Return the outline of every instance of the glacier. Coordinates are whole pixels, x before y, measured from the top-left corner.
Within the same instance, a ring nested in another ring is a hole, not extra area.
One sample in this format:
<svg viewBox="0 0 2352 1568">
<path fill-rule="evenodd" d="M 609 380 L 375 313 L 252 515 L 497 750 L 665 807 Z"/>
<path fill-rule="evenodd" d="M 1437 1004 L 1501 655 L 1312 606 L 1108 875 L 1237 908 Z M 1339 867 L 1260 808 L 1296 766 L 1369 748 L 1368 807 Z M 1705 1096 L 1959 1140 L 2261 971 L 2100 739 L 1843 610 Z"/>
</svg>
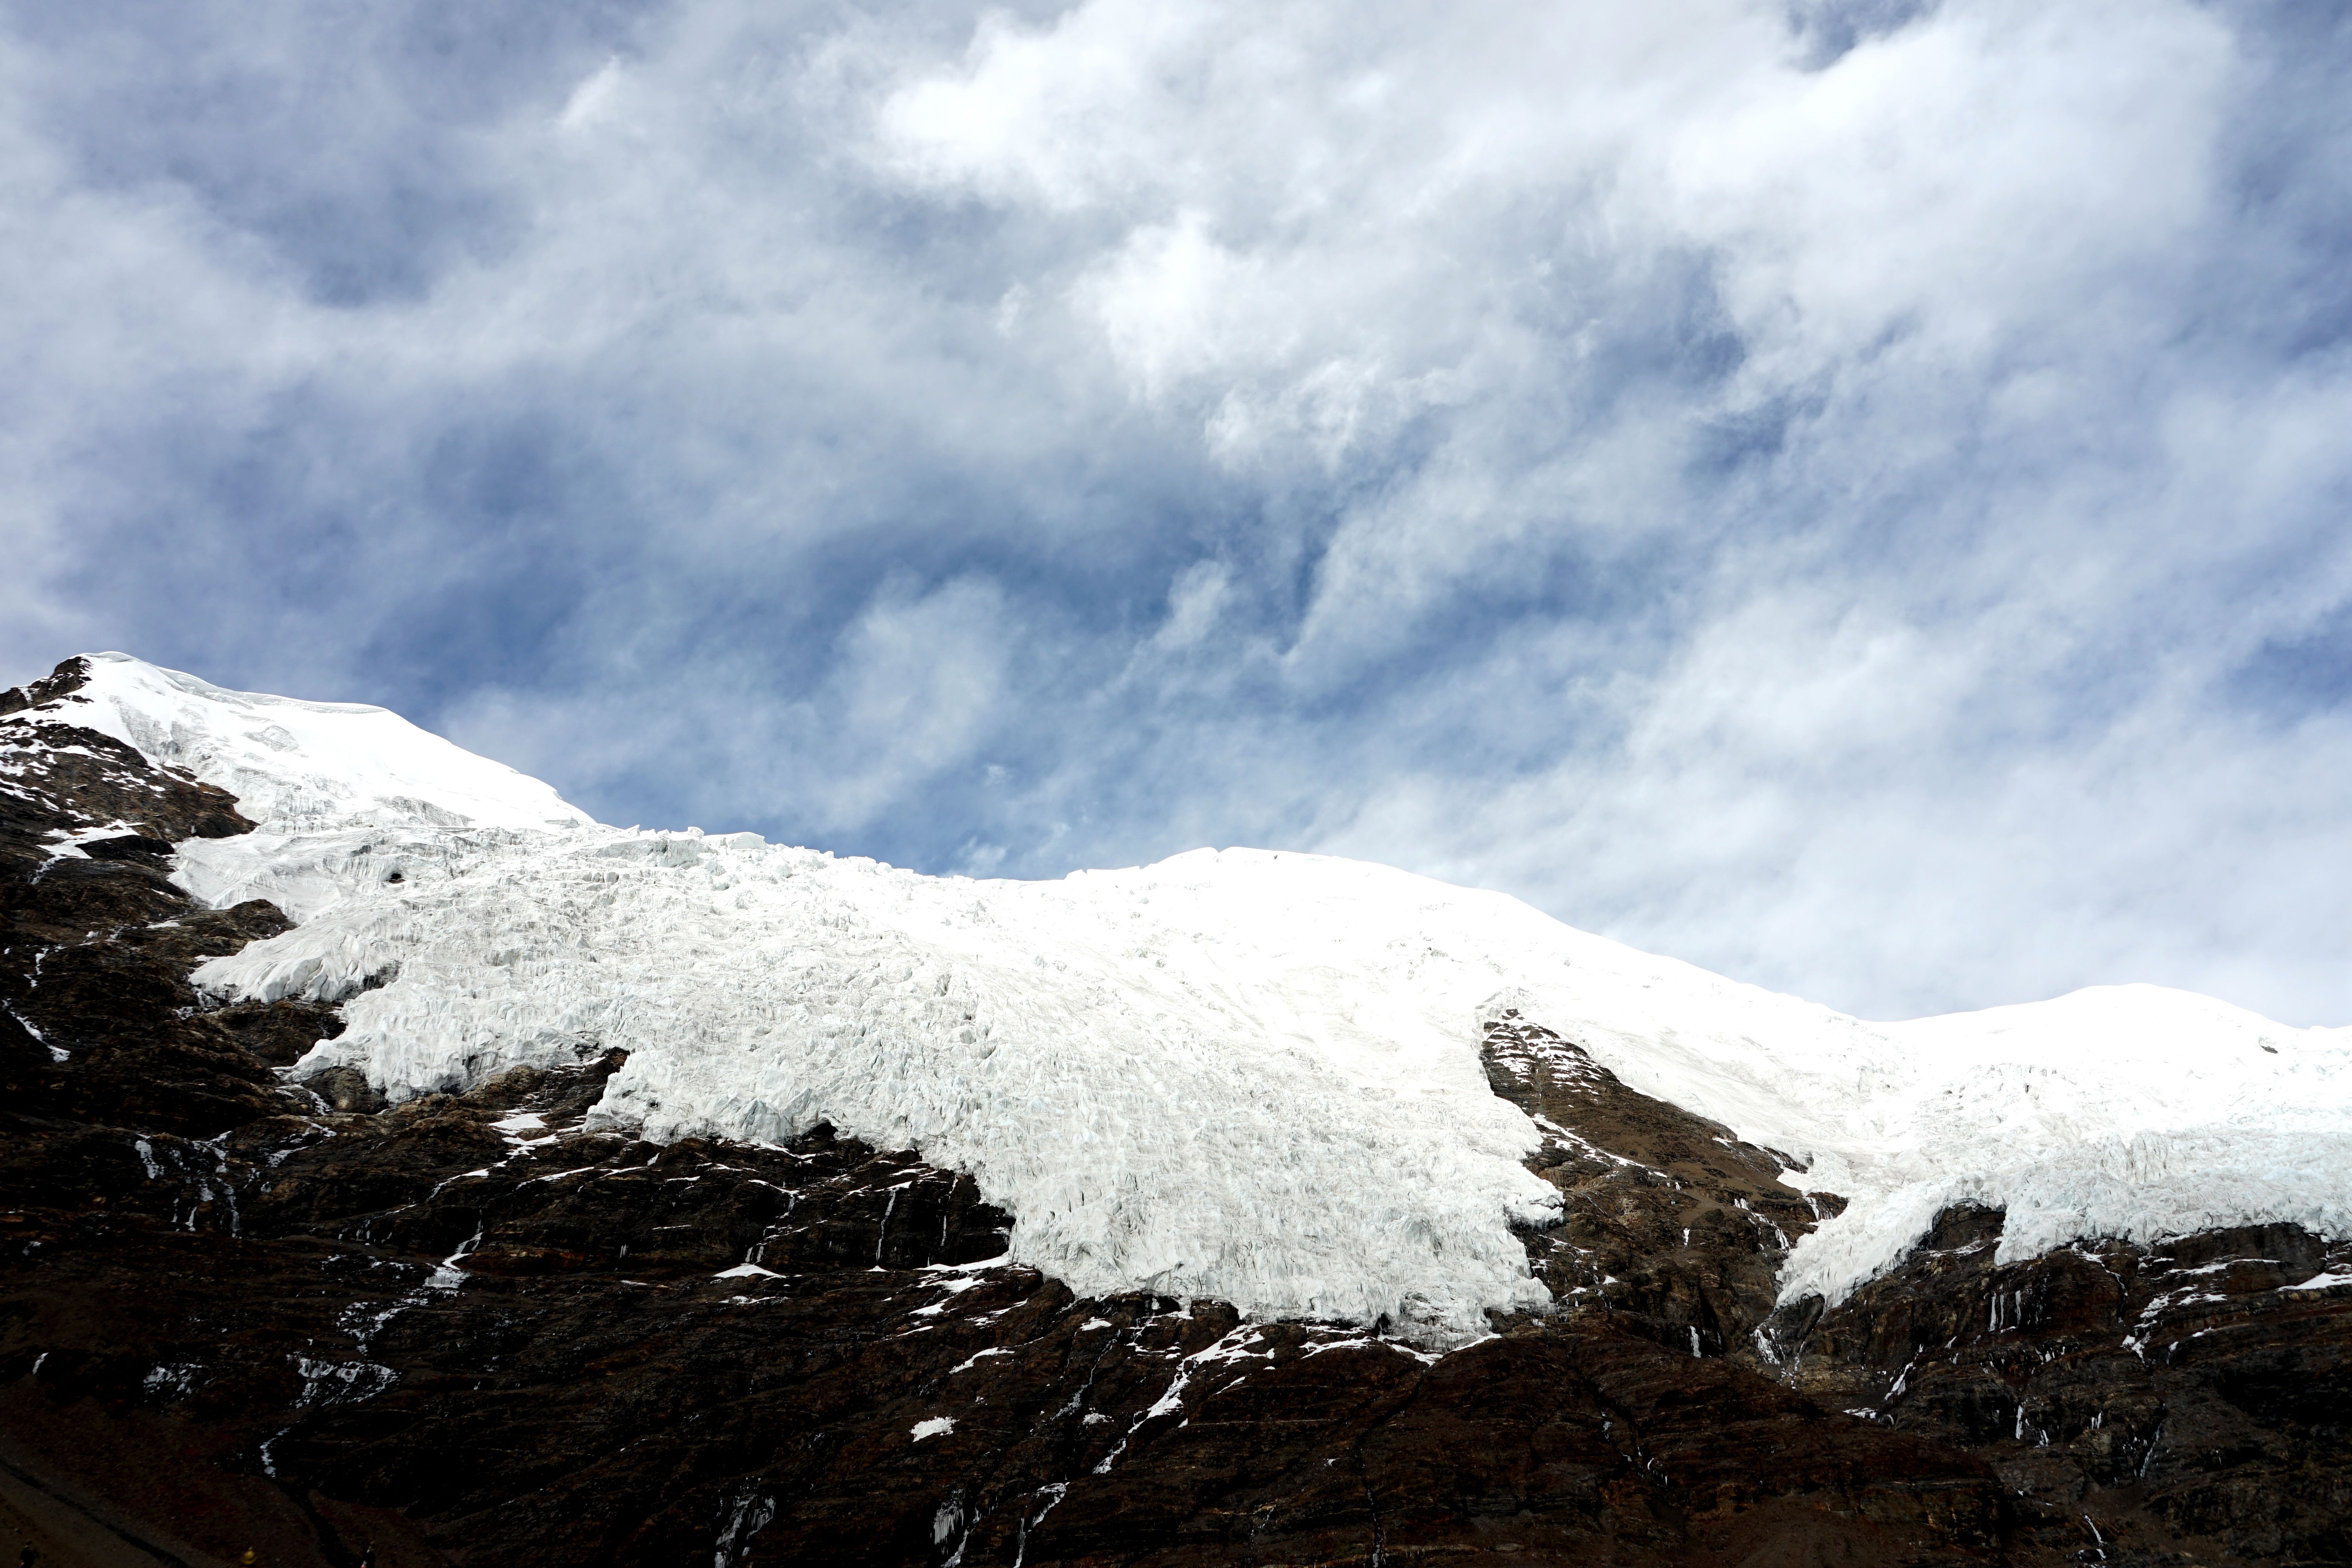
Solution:
<svg viewBox="0 0 2352 1568">
<path fill-rule="evenodd" d="M 1089 1296 L 1132 1289 L 1228 1300 L 1253 1316 L 1385 1321 L 1424 1343 L 1458 1343 L 1486 1332 L 1486 1310 L 1545 1305 L 1513 1226 L 1546 1223 L 1560 1199 L 1520 1163 L 1539 1142 L 1534 1124 L 1486 1085 L 1479 1022 L 1508 1005 L 1579 1042 L 1633 1088 L 1716 1120 L 1791 1161 L 1790 1184 L 1850 1199 L 1788 1257 L 1780 1293 L 1837 1300 L 1901 1259 L 1950 1202 L 2004 1207 L 2003 1262 L 2095 1236 L 2145 1241 L 2226 1224 L 2289 1220 L 2332 1237 L 2352 1230 L 2352 1028 L 2291 1028 L 2213 999 L 2148 985 L 2100 986 L 2051 1001 L 1903 1023 L 1869 1023 L 1572 929 L 1517 900 L 1358 861 L 1233 848 L 1040 882 L 940 878 L 738 835 L 602 826 L 543 784 L 376 709 L 228 691 L 120 654 L 99 654 L 68 716 L 236 795 L 256 833 L 181 845 L 175 875 L 206 903 L 271 899 L 297 928 L 200 967 L 197 984 L 218 997 L 341 1002 L 347 1031 L 313 1047 L 295 1075 L 348 1064 L 393 1099 L 461 1088 L 516 1064 L 567 1065 L 619 1047 L 631 1053 L 593 1116 L 658 1142 L 700 1135 L 780 1142 L 818 1124 L 968 1173 L 1014 1221 L 1011 1254 Z"/>
</svg>

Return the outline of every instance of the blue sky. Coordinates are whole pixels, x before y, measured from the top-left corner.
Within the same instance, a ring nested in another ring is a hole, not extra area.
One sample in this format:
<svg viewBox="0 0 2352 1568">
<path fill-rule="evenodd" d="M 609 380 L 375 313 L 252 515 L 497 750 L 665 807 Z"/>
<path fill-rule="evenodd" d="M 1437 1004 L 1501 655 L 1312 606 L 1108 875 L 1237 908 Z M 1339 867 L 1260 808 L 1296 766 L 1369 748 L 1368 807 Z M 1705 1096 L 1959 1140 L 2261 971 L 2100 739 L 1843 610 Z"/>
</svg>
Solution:
<svg viewBox="0 0 2352 1568">
<path fill-rule="evenodd" d="M 0 675 L 16 680 L 76 650 L 116 647 L 231 686 L 383 704 L 547 779 L 606 820 L 739 828 L 933 870 L 1035 876 L 1231 843 L 1352 854 L 1516 893 L 1572 923 L 1868 1016 L 1898 1016 L 2141 979 L 2207 991 L 2300 1024 L 2352 1019 L 2352 17 L 2324 3 L 1290 5 L 1093 0 L 1076 5 L 103 4 L 1 7 Z"/>
</svg>

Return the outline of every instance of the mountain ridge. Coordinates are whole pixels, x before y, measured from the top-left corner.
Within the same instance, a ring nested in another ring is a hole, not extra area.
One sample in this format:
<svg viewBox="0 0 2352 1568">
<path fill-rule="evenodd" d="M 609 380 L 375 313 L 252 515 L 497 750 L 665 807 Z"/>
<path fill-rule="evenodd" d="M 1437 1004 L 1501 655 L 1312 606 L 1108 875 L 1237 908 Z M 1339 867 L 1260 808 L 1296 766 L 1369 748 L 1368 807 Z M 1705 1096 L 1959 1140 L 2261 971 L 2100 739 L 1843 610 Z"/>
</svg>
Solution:
<svg viewBox="0 0 2352 1568">
<path fill-rule="evenodd" d="M 1952 1202 L 2004 1208 L 2003 1262 L 2097 1235 L 2141 1240 L 2217 1224 L 2287 1222 L 2352 1236 L 2352 1030 L 2295 1030 L 2192 994 L 2125 986 L 1979 1014 L 1877 1026 L 1571 930 L 1519 903 L 1367 864 L 1274 850 L 1196 850 L 1151 866 L 1028 883 L 940 879 L 730 835 L 601 828 L 538 782 L 428 736 L 381 710 L 262 698 L 110 655 L 91 658 L 84 695 L 127 741 L 239 795 L 261 831 L 187 847 L 176 874 L 208 904 L 269 898 L 298 927 L 198 971 L 198 988 L 225 999 L 346 1004 L 347 1031 L 305 1060 L 310 1073 L 350 1068 L 389 1099 L 466 1087 L 498 1068 L 631 1051 L 598 1114 L 651 1135 L 782 1139 L 826 1121 L 882 1145 L 934 1149 L 1016 1216 L 1015 1254 L 1085 1290 L 1148 1287 L 1234 1300 L 1246 1310 L 1412 1321 L 1437 1342 L 1484 1332 L 1483 1313 L 1537 1302 L 1509 1231 L 1557 1205 L 1520 1168 L 1538 1136 L 1488 1093 L 1476 1062 L 1482 1012 L 1506 994 L 1577 1038 L 1633 1086 L 1801 1158 L 1848 1206 L 1788 1260 L 1783 1293 L 1838 1299 L 1895 1263 Z M 1046 1158 L 1065 1126 L 1087 1127 L 1083 1157 Z M 1294 1235 L 1272 1216 L 1304 1208 L 1328 1239 Z M 1400 1231 L 1444 1257 L 1406 1267 Z M 1213 1210 L 1187 1224 L 1186 1193 Z"/>
<path fill-rule="evenodd" d="M 1073 1288 L 1008 1249 L 1023 1221 L 965 1173 L 812 1124 L 783 1139 L 643 1138 L 595 1110 L 656 1041 L 504 1062 L 390 1106 L 340 1042 L 413 975 L 359 962 L 268 996 L 196 983 L 223 962 L 276 973 L 337 910 L 467 896 L 467 878 L 516 868 L 434 858 L 449 837 L 630 847 L 583 864 L 624 880 L 698 876 L 762 847 L 587 828 L 448 827 L 388 791 L 350 793 L 376 821 L 283 828 L 314 794 L 236 798 L 71 717 L 83 704 L 55 689 L 0 700 L 0 870 L 8 889 L 0 980 L 9 1105 L 0 1192 L 0 1405 L 11 1507 L 61 1509 L 192 1563 L 267 1539 L 285 1562 L 529 1562 L 1161 1563 L 1498 1561 L 1641 1563 L 2332 1561 L 2346 1549 L 2341 1410 L 2352 1331 L 2352 1248 L 2294 1223 L 2206 1226 L 2165 1239 L 2089 1238 L 2002 1258 L 2005 1208 L 1940 1203 L 1916 1247 L 1838 1300 L 1785 1287 L 1788 1259 L 1846 1206 L 1816 1157 L 1756 1142 L 1620 1075 L 1624 1043 L 1530 1011 L 1525 988 L 1439 1009 L 1477 1093 L 1528 1128 L 1514 1169 L 1551 1195 L 1503 1226 L 1536 1296 L 1486 1311 L 1481 1333 L 1433 1342 L 1411 1322 L 1241 1310 L 1203 1292 Z M 275 886 L 299 909 L 188 893 L 232 839 L 267 861 L 229 893 Z M 400 882 L 356 878 L 382 845 L 399 848 Z"/>
</svg>

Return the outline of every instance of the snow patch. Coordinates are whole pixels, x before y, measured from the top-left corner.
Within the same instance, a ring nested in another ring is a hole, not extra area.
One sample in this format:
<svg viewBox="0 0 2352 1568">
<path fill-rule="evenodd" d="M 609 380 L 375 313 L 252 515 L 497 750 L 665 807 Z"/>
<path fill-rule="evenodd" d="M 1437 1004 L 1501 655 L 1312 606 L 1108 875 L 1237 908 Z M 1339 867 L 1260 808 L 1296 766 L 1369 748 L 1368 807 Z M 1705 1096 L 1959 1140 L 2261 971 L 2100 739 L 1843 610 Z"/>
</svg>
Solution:
<svg viewBox="0 0 2352 1568">
<path fill-rule="evenodd" d="M 2283 1287 L 2284 1290 L 2294 1292 L 2315 1292 L 2352 1285 L 2352 1270 L 2336 1269 L 2318 1274 L 2296 1285 Z"/>
</svg>

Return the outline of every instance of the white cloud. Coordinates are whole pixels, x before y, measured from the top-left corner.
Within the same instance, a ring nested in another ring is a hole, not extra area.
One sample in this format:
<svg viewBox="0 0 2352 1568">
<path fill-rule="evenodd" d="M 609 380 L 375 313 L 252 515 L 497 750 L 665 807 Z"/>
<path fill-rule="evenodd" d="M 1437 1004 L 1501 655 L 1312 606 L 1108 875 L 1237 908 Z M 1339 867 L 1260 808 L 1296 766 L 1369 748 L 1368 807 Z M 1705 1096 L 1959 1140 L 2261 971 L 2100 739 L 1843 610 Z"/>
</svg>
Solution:
<svg viewBox="0 0 2352 1568">
<path fill-rule="evenodd" d="M 1220 245 L 1207 231 L 1205 219 L 1198 213 L 1183 213 L 1170 224 L 1136 230 L 1115 258 L 1079 283 L 1076 293 L 1083 310 L 1097 320 L 1111 354 L 1145 399 L 1157 399 L 1176 381 L 1223 369 L 1236 361 L 1281 360 L 1290 346 L 1278 313 L 1267 310 L 1259 266 Z"/>
<path fill-rule="evenodd" d="M 852 762 L 845 772 L 827 779 L 821 794 L 829 825 L 846 829 L 864 827 L 919 782 L 971 759 L 990 733 L 1002 696 L 1007 654 L 1002 595 L 992 583 L 961 578 L 919 597 L 891 593 L 869 606 L 845 636 L 841 656 L 820 709 L 828 726 L 837 723 Z"/>
<path fill-rule="evenodd" d="M 584 131 L 611 116 L 621 90 L 623 75 L 619 58 L 613 57 L 578 84 L 556 118 L 556 124 L 566 132 Z"/>
<path fill-rule="evenodd" d="M 11 550 L 0 653 L 29 673 L 79 643 L 121 645 L 229 682 L 401 702 L 616 816 L 746 825 L 919 863 L 1043 874 L 1221 841 L 1326 847 L 1521 891 L 1565 918 L 1865 1012 L 2012 1000 L 2098 980 L 2161 979 L 2310 1021 L 2352 1010 L 2341 963 L 2345 693 L 2242 672 L 2340 626 L 2352 593 L 2352 379 L 2339 297 L 2351 123 L 2291 16 L 2166 1 L 1946 0 L 1843 47 L 1833 7 L 1706 0 L 1643 6 L 1236 5 L 1093 0 L 1040 17 L 911 6 L 823 20 L 705 0 L 624 30 L 558 16 L 529 49 L 415 60 L 395 24 L 326 39 L 289 9 L 177 51 L 93 12 L 87 36 L 15 32 L 0 52 L 0 205 L 30 245 L 0 249 L 0 523 Z M 313 115 L 300 88 L 331 52 L 352 90 Z"/>
<path fill-rule="evenodd" d="M 1722 257 L 1726 300 L 1756 351 L 1750 376 L 1796 382 L 1836 367 L 1896 330 L 1927 336 L 1914 351 L 1962 365 L 2024 334 L 2064 328 L 2087 310 L 2099 332 L 2133 331 L 2130 312 L 2100 312 L 2100 295 L 2166 268 L 2166 253 L 2207 216 L 2213 198 L 2211 160 L 2238 64 L 2232 39 L 2215 14 L 2186 6 L 2095 4 L 2057 8 L 1992 2 L 1944 7 L 1897 34 L 1862 44 L 1825 70 L 1752 69 L 1726 83 L 1723 97 L 1666 132 L 1640 161 L 1656 172 L 1622 198 Z"/>
<path fill-rule="evenodd" d="M 1161 647 L 1174 652 L 1196 646 L 1212 631 L 1232 592 L 1232 580 L 1228 569 L 1221 563 L 1205 561 L 1193 563 L 1178 575 L 1169 593 L 1167 616 L 1151 640 Z"/>
</svg>

